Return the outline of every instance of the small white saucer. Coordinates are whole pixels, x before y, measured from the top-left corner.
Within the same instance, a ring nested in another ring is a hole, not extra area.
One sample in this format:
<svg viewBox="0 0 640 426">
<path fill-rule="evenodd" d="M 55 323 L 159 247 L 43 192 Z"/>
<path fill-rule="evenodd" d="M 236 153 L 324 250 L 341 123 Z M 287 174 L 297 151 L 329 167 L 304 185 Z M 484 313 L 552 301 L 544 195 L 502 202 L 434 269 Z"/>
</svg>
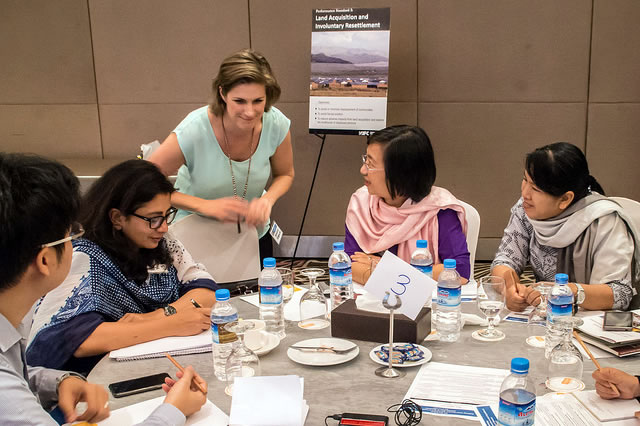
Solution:
<svg viewBox="0 0 640 426">
<path fill-rule="evenodd" d="M 546 380 L 545 384 L 547 388 L 553 391 L 567 393 L 571 392 L 580 391 L 585 388 L 585 384 L 581 380 L 573 378 L 563 377 L 554 377 Z"/>
<path fill-rule="evenodd" d="M 253 351 L 256 355 L 260 356 L 265 355 L 278 346 L 280 342 L 280 340 L 277 335 L 265 331 L 261 331 L 267 338 L 266 343 L 261 347 Z"/>
</svg>

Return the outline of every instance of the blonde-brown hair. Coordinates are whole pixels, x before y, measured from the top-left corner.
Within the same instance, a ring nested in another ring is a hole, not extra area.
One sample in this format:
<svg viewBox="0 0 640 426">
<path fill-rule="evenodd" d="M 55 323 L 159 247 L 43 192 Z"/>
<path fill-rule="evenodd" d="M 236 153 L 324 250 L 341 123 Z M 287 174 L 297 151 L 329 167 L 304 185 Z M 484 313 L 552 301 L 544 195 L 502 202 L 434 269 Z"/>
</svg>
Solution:
<svg viewBox="0 0 640 426">
<path fill-rule="evenodd" d="M 219 88 L 225 96 L 234 87 L 239 84 L 256 83 L 264 85 L 266 95 L 265 112 L 269 111 L 270 107 L 278 100 L 281 93 L 280 87 L 274 75 L 268 62 L 264 56 L 257 52 L 250 49 L 244 49 L 235 53 L 228 57 L 221 63 L 218 74 L 212 83 L 212 100 L 210 104 L 211 111 L 217 116 L 221 116 L 226 108 L 226 104 L 222 97 Z"/>
</svg>

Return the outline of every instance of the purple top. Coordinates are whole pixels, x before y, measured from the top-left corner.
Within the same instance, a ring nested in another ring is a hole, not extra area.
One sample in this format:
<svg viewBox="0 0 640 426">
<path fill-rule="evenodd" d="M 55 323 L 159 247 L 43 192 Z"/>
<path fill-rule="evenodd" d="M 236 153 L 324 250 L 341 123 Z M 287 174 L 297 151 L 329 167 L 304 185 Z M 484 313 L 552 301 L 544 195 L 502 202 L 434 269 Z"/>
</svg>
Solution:
<svg viewBox="0 0 640 426">
<path fill-rule="evenodd" d="M 467 247 L 466 238 L 462 230 L 461 224 L 455 211 L 451 209 L 445 209 L 439 211 L 437 215 L 439 228 L 438 237 L 439 243 L 438 247 L 439 257 L 442 259 L 456 259 L 456 271 L 464 278 L 469 279 L 470 271 L 470 254 Z M 345 224 L 345 251 L 348 255 L 352 255 L 357 251 L 363 251 Z M 397 256 L 398 244 L 387 249 Z"/>
</svg>

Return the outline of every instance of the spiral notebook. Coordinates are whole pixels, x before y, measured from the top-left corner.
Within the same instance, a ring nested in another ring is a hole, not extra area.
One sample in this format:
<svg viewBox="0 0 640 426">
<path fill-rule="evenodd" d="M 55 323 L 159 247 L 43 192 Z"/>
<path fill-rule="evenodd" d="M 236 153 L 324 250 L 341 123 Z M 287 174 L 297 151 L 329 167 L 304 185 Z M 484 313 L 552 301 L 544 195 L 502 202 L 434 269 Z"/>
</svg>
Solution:
<svg viewBox="0 0 640 426">
<path fill-rule="evenodd" d="M 124 361 L 163 357 L 166 352 L 173 356 L 200 353 L 211 352 L 212 348 L 212 342 L 211 331 L 207 330 L 198 335 L 179 337 L 167 337 L 115 350 L 110 352 L 109 358 L 119 361 Z"/>
</svg>

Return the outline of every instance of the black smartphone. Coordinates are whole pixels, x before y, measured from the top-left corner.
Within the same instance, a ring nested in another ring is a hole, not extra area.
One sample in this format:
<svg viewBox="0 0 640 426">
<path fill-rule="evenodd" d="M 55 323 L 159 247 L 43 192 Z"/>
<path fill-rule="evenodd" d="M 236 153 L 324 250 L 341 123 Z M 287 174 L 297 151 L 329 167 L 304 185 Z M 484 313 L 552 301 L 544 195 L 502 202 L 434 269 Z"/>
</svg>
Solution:
<svg viewBox="0 0 640 426">
<path fill-rule="evenodd" d="M 633 312 L 617 311 L 608 311 L 604 313 L 603 330 L 608 331 L 632 331 L 633 327 Z"/>
<path fill-rule="evenodd" d="M 161 374 L 156 374 L 109 384 L 109 389 L 114 397 L 118 398 L 161 388 L 166 378 L 171 376 L 167 373 L 159 373 Z"/>
</svg>

